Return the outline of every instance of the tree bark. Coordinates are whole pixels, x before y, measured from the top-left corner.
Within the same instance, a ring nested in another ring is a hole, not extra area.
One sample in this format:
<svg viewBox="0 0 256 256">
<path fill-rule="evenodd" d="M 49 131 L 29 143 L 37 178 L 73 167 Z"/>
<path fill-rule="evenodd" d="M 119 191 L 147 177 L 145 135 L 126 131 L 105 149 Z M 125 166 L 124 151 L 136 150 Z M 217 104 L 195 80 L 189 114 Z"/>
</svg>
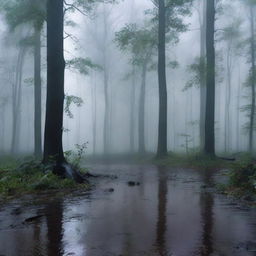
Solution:
<svg viewBox="0 0 256 256">
<path fill-rule="evenodd" d="M 35 29 L 35 36 L 34 57 L 34 82 L 35 86 L 34 91 L 34 154 L 36 158 L 38 158 L 42 156 L 42 121 L 41 115 L 42 117 L 41 110 L 41 31 Z"/>
<path fill-rule="evenodd" d="M 157 157 L 163 157 L 167 155 L 167 95 L 166 72 L 166 51 L 165 47 L 166 43 L 166 13 L 165 0 L 159 0 L 159 14 L 158 43 L 158 69 L 159 91 L 159 114 L 158 137 L 158 142 Z"/>
<path fill-rule="evenodd" d="M 206 88 L 205 73 L 205 69 L 206 41 L 206 0 L 203 0 L 202 15 L 202 20 L 200 19 L 200 70 L 200 146 L 201 152 L 203 152 L 205 143 L 205 126 L 206 96 Z"/>
<path fill-rule="evenodd" d="M 250 27 L 251 37 L 250 42 L 251 50 L 251 80 L 250 78 L 251 84 L 251 106 L 250 115 L 249 134 L 249 152 L 252 153 L 253 153 L 253 146 L 255 118 L 255 98 L 256 94 L 255 89 L 256 77 L 256 73 L 255 54 L 255 39 L 254 35 L 255 25 L 254 8 L 252 5 L 250 8 Z"/>
<path fill-rule="evenodd" d="M 47 89 L 46 112 L 45 134 L 44 139 L 44 162 L 48 162 L 53 160 L 58 164 L 65 162 L 63 151 L 62 139 L 63 129 L 63 115 L 64 93 L 64 80 L 65 64 L 63 52 L 63 22 L 64 18 L 63 5 L 63 0 L 48 0 L 47 5 Z"/>
<path fill-rule="evenodd" d="M 205 129 L 205 143 L 204 152 L 209 155 L 215 156 L 215 49 L 214 45 L 215 25 L 215 0 L 207 0 L 207 18 L 206 41 L 206 46 L 207 66 L 206 83 L 207 81 L 206 94 L 206 108 Z"/>
</svg>

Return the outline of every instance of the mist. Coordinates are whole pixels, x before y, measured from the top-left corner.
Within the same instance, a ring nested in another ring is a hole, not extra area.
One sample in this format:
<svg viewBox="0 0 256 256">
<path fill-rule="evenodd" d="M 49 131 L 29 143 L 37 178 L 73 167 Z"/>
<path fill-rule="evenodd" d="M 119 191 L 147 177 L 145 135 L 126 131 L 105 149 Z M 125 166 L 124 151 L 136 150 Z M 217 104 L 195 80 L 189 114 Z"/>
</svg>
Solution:
<svg viewBox="0 0 256 256">
<path fill-rule="evenodd" d="M 255 235 L 256 173 L 256 0 L 0 0 L 0 206 L 0 255 L 42 255 L 117 256 L 156 255 L 198 256 L 229 255 L 255 255 L 256 247 Z"/>
</svg>

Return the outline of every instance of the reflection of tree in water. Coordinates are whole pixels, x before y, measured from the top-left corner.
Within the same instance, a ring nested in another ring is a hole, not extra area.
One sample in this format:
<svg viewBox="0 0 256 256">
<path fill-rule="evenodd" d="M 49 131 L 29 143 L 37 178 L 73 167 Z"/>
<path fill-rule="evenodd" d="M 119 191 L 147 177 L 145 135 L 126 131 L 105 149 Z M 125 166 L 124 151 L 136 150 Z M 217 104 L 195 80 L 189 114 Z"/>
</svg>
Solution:
<svg viewBox="0 0 256 256">
<path fill-rule="evenodd" d="M 62 202 L 60 201 L 53 201 L 47 205 L 45 209 L 47 226 L 48 232 L 47 231 L 48 243 L 48 247 L 47 245 L 48 252 L 47 256 L 58 256 L 63 255 L 62 240 L 63 236 L 62 223 L 63 213 L 63 209 Z"/>
<path fill-rule="evenodd" d="M 42 252 L 43 250 L 42 242 L 40 238 L 41 232 L 41 228 L 42 222 L 41 224 L 41 220 L 40 218 L 36 220 L 33 226 L 33 255 L 39 255 L 37 256 L 44 255 Z M 39 216 L 39 211 L 38 214 Z"/>
<path fill-rule="evenodd" d="M 167 206 L 167 192 L 168 194 L 167 179 L 166 171 L 165 167 L 160 167 L 159 165 L 158 170 L 159 181 L 158 190 L 158 218 L 156 231 L 157 233 L 156 241 L 156 245 L 158 253 L 162 256 L 166 255 L 166 242 L 165 238 L 167 229 L 167 218 L 166 214 Z"/>
<path fill-rule="evenodd" d="M 214 199 L 212 194 L 213 193 L 202 190 L 200 194 L 201 218 L 202 216 L 202 244 L 199 250 L 199 255 L 203 256 L 207 256 L 211 255 L 212 252 L 213 254 L 213 243 L 212 239 L 213 225 L 213 213 Z M 211 170 L 206 170 L 203 175 L 203 181 L 204 185 L 212 187 L 213 183 L 213 179 L 212 174 L 213 174 Z"/>
</svg>

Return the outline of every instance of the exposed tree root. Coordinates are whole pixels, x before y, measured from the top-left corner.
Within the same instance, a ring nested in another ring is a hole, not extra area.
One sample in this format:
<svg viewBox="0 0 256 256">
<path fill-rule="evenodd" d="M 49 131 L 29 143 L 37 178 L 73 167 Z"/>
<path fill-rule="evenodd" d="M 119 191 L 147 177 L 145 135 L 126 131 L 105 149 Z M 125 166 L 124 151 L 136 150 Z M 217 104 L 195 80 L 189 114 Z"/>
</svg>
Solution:
<svg viewBox="0 0 256 256">
<path fill-rule="evenodd" d="M 89 181 L 87 179 L 88 175 L 84 175 L 77 170 L 76 168 L 71 165 L 67 163 L 61 163 L 63 164 L 55 165 L 53 168 L 53 173 L 64 178 L 67 178 L 72 179 L 76 182 L 80 184 L 85 183 L 89 183 Z"/>
</svg>

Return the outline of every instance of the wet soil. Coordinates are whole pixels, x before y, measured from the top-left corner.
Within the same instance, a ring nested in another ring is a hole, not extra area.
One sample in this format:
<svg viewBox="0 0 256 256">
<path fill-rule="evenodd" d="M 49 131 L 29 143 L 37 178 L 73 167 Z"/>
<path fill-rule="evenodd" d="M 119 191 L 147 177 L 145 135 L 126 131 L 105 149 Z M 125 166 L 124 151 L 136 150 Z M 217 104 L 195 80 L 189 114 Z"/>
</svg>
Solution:
<svg viewBox="0 0 256 256">
<path fill-rule="evenodd" d="M 26 196 L 21 199 L 12 201 L 0 206 L 0 255 L 13 256 L 39 256 L 43 255 L 52 256 L 64 255 L 91 256 L 183 256 L 249 256 L 256 255 L 256 209 L 250 208 L 216 193 L 212 186 L 223 177 L 218 173 L 178 168 L 159 167 L 151 165 L 103 164 L 90 166 L 93 174 L 102 174 L 107 176 L 93 180 L 95 186 L 91 191 L 87 192 L 78 191 L 67 195 L 43 194 Z"/>
</svg>

